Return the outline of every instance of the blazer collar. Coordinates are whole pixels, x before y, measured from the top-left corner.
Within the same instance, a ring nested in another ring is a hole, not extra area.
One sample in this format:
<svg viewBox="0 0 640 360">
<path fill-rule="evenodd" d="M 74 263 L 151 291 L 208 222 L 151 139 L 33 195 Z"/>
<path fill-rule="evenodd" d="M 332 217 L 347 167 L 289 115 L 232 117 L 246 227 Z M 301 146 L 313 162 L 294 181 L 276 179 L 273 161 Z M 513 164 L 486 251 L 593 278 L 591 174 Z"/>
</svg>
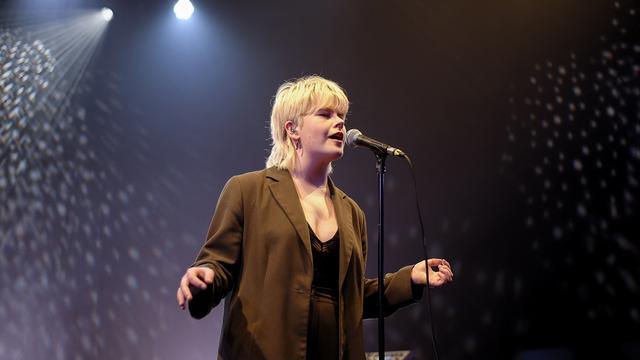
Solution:
<svg viewBox="0 0 640 360">
<path fill-rule="evenodd" d="M 305 247 L 310 262 L 312 262 L 312 257 L 310 237 L 306 219 L 292 178 L 288 170 L 283 170 L 272 167 L 266 170 L 266 177 L 275 181 L 269 182 L 269 187 L 274 197 L 284 211 L 296 230 Z"/>
<path fill-rule="evenodd" d="M 274 180 L 277 182 L 284 183 L 293 186 L 293 192 L 297 198 L 297 193 L 295 190 L 295 185 L 293 184 L 293 180 L 288 170 L 282 170 L 275 167 L 270 167 L 265 170 L 265 176 Z M 330 176 L 328 179 L 328 184 L 330 192 L 332 199 L 338 198 L 343 200 L 348 196 L 343 191 L 336 186 Z"/>
<path fill-rule="evenodd" d="M 312 264 L 312 256 L 310 236 L 307 222 L 292 178 L 288 170 L 283 170 L 272 167 L 266 170 L 265 177 L 275 180 L 269 183 L 269 187 L 274 197 L 283 209 L 297 232 L 305 248 L 310 261 Z M 336 215 L 340 240 L 340 257 L 339 280 L 339 288 L 341 288 L 344 280 L 353 248 L 353 242 L 360 239 L 354 239 L 354 233 L 352 229 L 352 225 L 351 212 L 347 206 L 346 202 L 347 195 L 333 183 L 332 179 L 328 178 L 328 183 L 330 194 Z"/>
</svg>

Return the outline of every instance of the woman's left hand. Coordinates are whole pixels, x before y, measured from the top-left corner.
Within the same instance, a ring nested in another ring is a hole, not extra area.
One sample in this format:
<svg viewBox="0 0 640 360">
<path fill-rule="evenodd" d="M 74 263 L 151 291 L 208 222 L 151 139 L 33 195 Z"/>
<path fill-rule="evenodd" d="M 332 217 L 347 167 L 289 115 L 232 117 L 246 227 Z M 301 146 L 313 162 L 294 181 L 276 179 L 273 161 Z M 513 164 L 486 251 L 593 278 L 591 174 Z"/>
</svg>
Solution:
<svg viewBox="0 0 640 360">
<path fill-rule="evenodd" d="M 439 287 L 449 282 L 453 281 L 453 273 L 450 265 L 445 259 L 429 259 L 428 261 L 429 283 L 430 287 Z M 427 285 L 426 276 L 427 267 L 424 260 L 415 265 L 412 270 L 411 278 L 413 283 L 419 285 Z M 438 271 L 431 270 L 431 267 L 437 267 Z"/>
</svg>

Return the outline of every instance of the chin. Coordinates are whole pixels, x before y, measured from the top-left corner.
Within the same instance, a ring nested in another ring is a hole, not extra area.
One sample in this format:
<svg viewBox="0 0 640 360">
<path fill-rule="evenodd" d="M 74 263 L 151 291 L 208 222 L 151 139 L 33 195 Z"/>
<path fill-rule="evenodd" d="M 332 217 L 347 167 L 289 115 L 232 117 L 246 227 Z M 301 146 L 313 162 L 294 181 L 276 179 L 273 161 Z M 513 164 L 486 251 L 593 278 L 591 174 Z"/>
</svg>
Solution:
<svg viewBox="0 0 640 360">
<path fill-rule="evenodd" d="M 332 162 L 339 159 L 343 157 L 344 151 L 344 149 L 335 149 L 335 148 L 325 152 L 319 156 L 325 160 L 325 161 Z"/>
<path fill-rule="evenodd" d="M 332 155 L 327 157 L 328 162 L 331 163 L 342 158 L 343 154 L 341 153 L 335 153 L 337 154 L 332 154 Z"/>
</svg>

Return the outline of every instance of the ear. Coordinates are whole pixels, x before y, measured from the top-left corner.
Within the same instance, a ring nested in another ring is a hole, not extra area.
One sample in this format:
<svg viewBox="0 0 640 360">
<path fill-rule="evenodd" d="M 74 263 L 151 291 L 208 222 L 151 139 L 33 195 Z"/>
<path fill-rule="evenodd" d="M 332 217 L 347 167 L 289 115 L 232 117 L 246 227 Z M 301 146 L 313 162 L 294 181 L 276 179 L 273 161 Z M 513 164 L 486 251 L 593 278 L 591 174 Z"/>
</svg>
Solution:
<svg viewBox="0 0 640 360">
<path fill-rule="evenodd" d="M 289 120 L 285 122 L 285 129 L 288 136 L 293 140 L 299 140 L 300 136 L 298 132 L 298 129 L 294 122 L 290 120 Z"/>
</svg>

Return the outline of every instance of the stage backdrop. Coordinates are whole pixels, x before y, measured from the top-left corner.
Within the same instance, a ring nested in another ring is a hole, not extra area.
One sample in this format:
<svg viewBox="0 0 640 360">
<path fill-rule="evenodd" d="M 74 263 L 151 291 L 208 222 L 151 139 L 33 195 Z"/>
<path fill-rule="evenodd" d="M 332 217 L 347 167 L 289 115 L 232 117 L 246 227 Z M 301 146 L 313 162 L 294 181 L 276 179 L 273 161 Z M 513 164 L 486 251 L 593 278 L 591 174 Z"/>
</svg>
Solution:
<svg viewBox="0 0 640 360">
<path fill-rule="evenodd" d="M 222 319 L 222 305 L 200 322 L 179 310 L 174 296 L 179 280 L 203 242 L 219 192 L 229 176 L 262 168 L 269 149 L 268 123 L 272 97 L 282 81 L 311 73 L 325 76 L 343 85 L 352 103 L 345 125 L 404 149 L 414 160 L 430 256 L 450 259 L 456 281 L 432 292 L 433 319 L 428 318 L 425 301 L 402 310 L 387 319 L 387 350 L 411 350 L 413 359 L 433 359 L 429 323 L 434 321 L 441 359 L 637 359 L 640 355 L 640 5 L 634 1 L 430 1 L 194 1 L 196 11 L 188 22 L 175 19 L 171 1 L 27 1 L 5 2 L 0 9 L 0 335 L 0 359 L 215 359 Z M 386 271 L 419 261 L 423 250 L 408 165 L 398 158 L 387 160 Z M 376 275 L 376 177 L 374 156 L 365 149 L 347 149 L 344 158 L 334 164 L 333 179 L 367 212 L 370 249 L 367 275 Z M 365 321 L 366 350 L 376 351 L 376 321 Z M 111 23 L 95 20 L 103 5 L 115 11 Z"/>
</svg>

